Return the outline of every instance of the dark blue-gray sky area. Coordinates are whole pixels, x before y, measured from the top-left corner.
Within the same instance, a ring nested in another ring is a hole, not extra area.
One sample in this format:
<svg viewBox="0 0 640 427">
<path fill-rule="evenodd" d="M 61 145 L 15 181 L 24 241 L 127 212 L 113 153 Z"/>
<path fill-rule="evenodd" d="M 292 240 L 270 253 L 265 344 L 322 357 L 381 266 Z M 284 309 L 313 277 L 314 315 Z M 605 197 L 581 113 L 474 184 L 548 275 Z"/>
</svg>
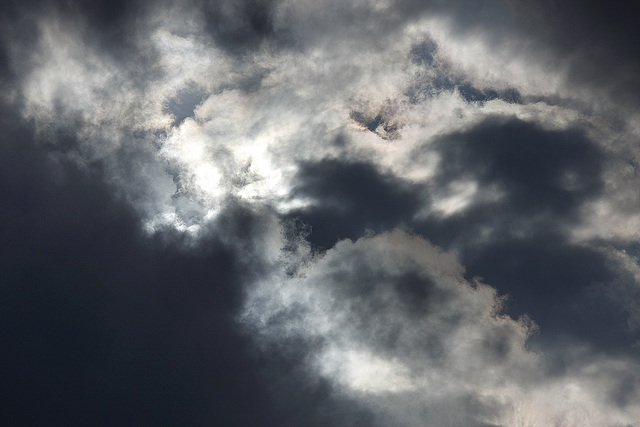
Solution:
<svg viewBox="0 0 640 427">
<path fill-rule="evenodd" d="M 217 231 L 193 248 L 172 231 L 145 238 L 135 213 L 103 183 L 98 170 L 88 174 L 66 161 L 52 161 L 48 152 L 35 144 L 32 130 L 5 106 L 2 121 L 4 133 L 0 147 L 1 241 L 2 300 L 1 357 L 3 366 L 2 415 L 4 425 L 118 425 L 302 425 L 310 416 L 314 425 L 338 425 L 368 418 L 355 404 L 331 401 L 328 385 L 306 378 L 298 356 L 306 351 L 302 342 L 289 354 L 258 354 L 234 322 L 240 302 L 243 282 L 250 274 L 260 274 L 260 266 L 249 262 L 223 239 L 229 236 L 236 242 L 250 239 L 261 221 L 241 206 L 230 207 L 223 220 L 226 237 Z"/>
<path fill-rule="evenodd" d="M 307 372 L 308 357 L 320 343 L 302 340 L 259 348 L 237 321 L 247 283 L 268 272 L 269 266 L 261 263 L 255 239 L 268 224 L 257 212 L 237 199 L 227 204 L 197 244 L 169 228 L 146 234 L 140 214 L 107 178 L 100 160 L 80 168 L 70 156 L 79 144 L 78 135 L 68 128 L 37 134 L 35 121 L 22 117 L 20 95 L 3 99 L 0 112 L 0 383 L 1 425 L 84 425 L 367 426 L 377 422 L 369 407 L 334 390 L 335 385 Z M 629 330 L 626 298 L 593 285 L 625 279 L 604 253 L 571 240 L 570 228 L 579 222 L 585 205 L 603 195 L 607 152 L 582 129 L 551 130 L 519 119 L 489 118 L 463 131 L 443 135 L 430 146 L 442 159 L 429 183 L 408 182 L 363 160 L 334 158 L 300 163 L 290 197 L 313 201 L 280 218 L 308 231 L 307 238 L 315 251 L 329 250 L 337 241 L 400 228 L 418 234 L 448 251 L 456 251 L 469 279 L 476 276 L 509 296 L 504 311 L 514 317 L 527 313 L 541 327 L 531 344 L 543 349 L 565 339 L 587 342 L 596 352 L 638 358 L 638 333 Z M 478 1 L 430 2 L 399 0 L 396 6 L 399 21 L 426 11 L 451 17 L 458 31 L 483 31 L 497 39 L 513 35 L 530 40 L 533 50 L 559 56 L 574 55 L 569 75 L 583 86 L 600 88 L 624 111 L 640 107 L 639 22 L 633 1 Z M 33 20 L 39 10 L 51 10 L 69 17 L 86 19 L 92 29 L 90 43 L 116 60 L 136 58 L 135 44 L 128 38 L 142 17 L 142 1 L 6 1 L 0 7 L 0 90 L 12 94 L 21 78 L 13 61 L 35 45 L 39 36 Z M 192 1 L 188 6 L 201 9 L 212 41 L 228 54 L 240 58 L 258 50 L 263 39 L 295 52 L 296 40 L 274 23 L 278 0 Z M 460 178 L 497 191 L 502 197 L 483 199 L 455 215 L 419 214 Z M 477 87 L 462 81 L 444 81 L 437 90 L 458 90 L 467 103 L 500 98 L 512 103 L 523 102 L 516 90 Z M 193 113 L 203 96 L 186 90 L 166 106 L 178 124 Z M 351 117 L 372 132 L 385 122 L 382 116 L 365 117 L 356 112 Z M 416 60 L 429 61 L 430 46 L 416 47 Z M 247 92 L 253 89 L 258 74 L 247 75 Z M 636 243 L 624 243 L 632 255 Z"/>
</svg>

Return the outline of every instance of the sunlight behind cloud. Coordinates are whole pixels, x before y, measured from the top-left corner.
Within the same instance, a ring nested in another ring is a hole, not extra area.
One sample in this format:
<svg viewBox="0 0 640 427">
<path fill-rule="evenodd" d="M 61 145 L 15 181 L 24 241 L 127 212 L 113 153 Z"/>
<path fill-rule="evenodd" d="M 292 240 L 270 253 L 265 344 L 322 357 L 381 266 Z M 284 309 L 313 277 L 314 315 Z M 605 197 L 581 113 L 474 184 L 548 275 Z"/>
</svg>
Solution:
<svg viewBox="0 0 640 427">
<path fill-rule="evenodd" d="M 597 13 L 565 1 L 503 0 L 460 1 L 380 0 L 197 0 L 184 2 L 40 1 L 0 3 L 0 138 L 0 215 L 5 221 L 3 258 L 9 280 L 6 316 L 13 326 L 5 335 L 17 371 L 6 395 L 23 405 L 34 392 L 47 397 L 34 414 L 67 415 L 66 399 L 85 409 L 104 398 L 111 425 L 134 419 L 143 424 L 300 425 L 442 426 L 628 426 L 640 420 L 640 338 L 640 131 L 637 65 L 627 23 L 613 31 L 607 17 L 617 9 L 585 0 Z M 132 399 L 131 411 L 112 400 Z M 113 406 L 127 414 L 118 419 Z"/>
</svg>

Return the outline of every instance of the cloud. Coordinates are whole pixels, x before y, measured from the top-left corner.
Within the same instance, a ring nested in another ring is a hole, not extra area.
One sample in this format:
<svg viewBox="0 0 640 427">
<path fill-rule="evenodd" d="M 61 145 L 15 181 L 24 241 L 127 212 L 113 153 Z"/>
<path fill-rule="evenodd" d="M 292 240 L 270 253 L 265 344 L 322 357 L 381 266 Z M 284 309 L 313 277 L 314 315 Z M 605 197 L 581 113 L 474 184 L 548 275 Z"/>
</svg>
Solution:
<svg viewBox="0 0 640 427">
<path fill-rule="evenodd" d="M 464 269 L 455 258 L 419 237 L 398 230 L 356 241 L 341 241 L 293 277 L 277 276 L 261 282 L 250 291 L 242 319 L 268 343 L 287 345 L 294 337 L 313 344 L 305 358 L 310 370 L 336 384 L 336 392 L 364 401 L 377 416 L 378 424 L 421 425 L 425 423 L 463 425 L 540 425 L 561 421 L 567 425 L 579 425 L 584 422 L 632 423 L 640 409 L 627 398 L 637 392 L 638 378 L 627 379 L 626 372 L 634 372 L 637 363 L 631 359 L 602 356 L 598 358 L 569 346 L 560 350 L 562 359 L 573 358 L 571 365 L 561 374 L 549 374 L 545 354 L 532 351 L 525 343 L 538 328 L 526 315 L 516 320 L 501 313 L 504 299 L 490 286 L 477 281 L 469 282 L 464 279 Z M 602 402 L 602 393 L 612 397 Z M 619 400 L 616 393 L 626 397 Z"/>
<path fill-rule="evenodd" d="M 132 202 L 155 224 L 166 218 L 188 228 L 216 211 L 227 194 L 275 205 L 283 214 L 305 203 L 291 198 L 300 165 L 338 158 L 351 162 L 371 162 L 382 172 L 410 180 L 428 180 L 438 153 L 428 149 L 419 163 L 414 157 L 417 148 L 441 138 L 443 133 L 463 132 L 495 116 L 517 117 L 557 131 L 575 127 L 583 112 L 581 104 L 532 102 L 562 91 L 563 71 L 535 62 L 521 52 L 507 57 L 493 48 L 492 39 L 476 32 L 455 34 L 456 12 L 446 20 L 439 6 L 428 7 L 411 18 L 402 14 L 414 8 L 406 3 L 397 9 L 384 3 L 342 7 L 341 12 L 324 7 L 315 9 L 305 4 L 247 2 L 194 4 L 181 7 L 165 3 L 153 11 L 145 6 L 118 7 L 106 14 L 104 26 L 123 27 L 124 41 L 103 45 L 101 37 L 112 30 L 91 33 L 92 12 L 71 23 L 65 8 L 44 17 L 36 14 L 30 19 L 40 34 L 33 49 L 12 49 L 13 66 L 21 77 L 16 83 L 24 104 L 24 114 L 35 121 L 44 139 L 64 128 L 79 142 L 75 154 L 83 163 L 103 162 Z M 145 163 L 154 163 L 154 179 L 138 178 L 120 169 L 119 151 L 145 153 Z M 175 201 L 190 198 L 201 209 L 181 212 L 182 203 L 170 203 L 176 193 Z M 336 31 L 313 27 L 323 15 Z M 368 15 L 382 23 L 374 28 L 366 25 Z M 255 27 L 255 34 L 243 30 L 246 40 L 233 32 Z M 140 192 L 141 186 L 151 186 L 162 183 L 150 191 Z M 520 49 L 517 43 L 504 49 L 507 53 Z M 351 17 L 363 14 L 359 21 L 346 25 Z M 296 40 L 295 47 L 281 40 L 288 37 Z M 461 200 L 443 209 L 455 211 Z M 145 24 L 133 27 L 130 22 L 143 20 Z"/>
<path fill-rule="evenodd" d="M 336 420 L 368 419 L 365 411 L 346 400 L 331 399 L 328 385 L 306 377 L 296 357 L 273 353 L 256 354 L 250 338 L 237 327 L 235 317 L 243 300 L 244 286 L 270 271 L 281 242 L 276 220 L 267 212 L 259 212 L 246 205 L 229 203 L 215 223 L 210 223 L 197 241 L 169 226 L 148 236 L 135 210 L 94 175 L 38 147 L 32 131 L 10 110 L 4 109 L 0 190 L 4 201 L 0 209 L 3 291 L 0 299 L 3 349 L 0 359 L 8 371 L 0 391 L 6 407 L 1 419 L 7 423 L 116 423 L 208 425 L 212 424 L 338 425 Z M 298 375 L 281 380 L 297 370 Z"/>
<path fill-rule="evenodd" d="M 422 202 L 421 197 L 422 189 L 418 186 L 401 180 L 396 177 L 382 174 L 372 165 L 364 162 L 356 163 L 341 162 L 337 160 L 324 160 L 317 163 L 302 164 L 296 178 L 297 185 L 292 192 L 291 198 L 309 200 L 309 206 L 291 211 L 287 216 L 300 219 L 312 226 L 310 241 L 322 248 L 328 249 L 339 240 L 346 237 L 356 239 L 367 232 L 376 231 L 380 232 L 400 225 L 411 217 L 419 208 Z"/>
<path fill-rule="evenodd" d="M 3 362 L 13 370 L 3 394 L 13 406 L 9 421 L 87 420 L 100 413 L 107 422 L 272 425 L 630 425 L 638 420 L 638 342 L 639 179 L 636 26 L 625 2 L 608 5 L 500 0 L 443 2 L 403 0 L 291 1 L 88 2 L 70 1 L 4 2 L 0 7 L 1 154 L 0 165 L 2 268 L 9 280 L 3 291 Z"/>
<path fill-rule="evenodd" d="M 602 187 L 600 176 L 604 154 L 578 130 L 546 131 L 532 124 L 516 120 L 503 123 L 488 120 L 464 135 L 449 135 L 438 143 L 441 167 L 437 179 L 444 181 L 439 187 L 447 187 L 444 182 L 469 178 L 478 181 L 483 188 L 495 186 L 505 193 L 515 209 L 530 212 L 551 209 L 558 215 L 562 215 L 599 193 Z"/>
<path fill-rule="evenodd" d="M 2 419 L 8 423 L 60 423 L 69 421 L 117 423 L 135 421 L 142 423 L 169 423 L 190 417 L 191 422 L 214 417 L 241 422 L 242 417 L 224 409 L 225 405 L 248 399 L 244 391 L 228 389 L 227 404 L 208 398 L 211 388 L 206 382 L 236 380 L 252 370 L 253 362 L 239 350 L 233 362 L 239 369 L 232 377 L 226 375 L 224 366 L 233 366 L 224 345 L 245 346 L 243 338 L 224 325 L 231 325 L 229 311 L 236 303 L 238 294 L 234 287 L 234 253 L 216 241 L 209 241 L 209 251 L 198 250 L 196 256 L 177 241 L 163 246 L 144 240 L 136 216 L 129 206 L 112 196 L 108 188 L 66 162 L 53 160 L 35 146 L 31 132 L 16 125 L 20 120 L 8 114 L 3 116 L 2 165 L 2 271 L 5 278 L 2 300 L 2 362 L 8 369 L 2 388 L 3 401 L 7 404 Z M 252 374 L 248 373 L 244 381 L 251 383 Z M 210 402 L 200 406 L 203 398 Z"/>
<path fill-rule="evenodd" d="M 630 106 L 635 109 L 638 105 L 637 90 L 633 89 L 638 87 L 637 69 L 640 64 L 638 55 L 632 50 L 638 40 L 638 34 L 635 30 L 637 23 L 631 10 L 631 3 L 623 1 L 616 1 L 606 6 L 596 2 L 564 2 L 548 1 L 541 6 L 535 2 L 514 2 L 514 26 L 519 26 L 525 37 L 531 37 L 540 48 L 552 49 L 557 57 L 566 59 L 569 72 L 577 87 L 585 85 L 605 96 L 612 97 L 618 104 Z"/>
</svg>

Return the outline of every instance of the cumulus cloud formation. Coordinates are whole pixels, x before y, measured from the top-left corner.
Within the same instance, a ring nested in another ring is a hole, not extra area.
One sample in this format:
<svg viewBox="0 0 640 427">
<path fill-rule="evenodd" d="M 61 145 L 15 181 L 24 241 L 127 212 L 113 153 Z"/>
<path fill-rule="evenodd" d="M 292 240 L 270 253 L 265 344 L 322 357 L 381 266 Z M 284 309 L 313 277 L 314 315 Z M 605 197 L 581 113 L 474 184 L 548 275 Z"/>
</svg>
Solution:
<svg viewBox="0 0 640 427">
<path fill-rule="evenodd" d="M 367 0 L 354 2 L 273 0 L 150 2 L 32 0 L 0 5 L 1 160 L 3 285 L 3 363 L 12 373 L 2 390 L 9 423 L 80 422 L 211 425 L 640 425 L 640 343 L 639 69 L 637 23 L 628 3 L 508 0 L 458 1 Z"/>
<path fill-rule="evenodd" d="M 260 283 L 250 294 L 243 318 L 268 343 L 288 343 L 296 337 L 314 344 L 306 359 L 309 368 L 334 381 L 340 392 L 366 401 L 379 416 L 381 425 L 565 425 L 625 425 L 640 417 L 639 407 L 635 406 L 637 377 L 627 375 L 638 370 L 637 360 L 624 358 L 575 356 L 580 362 L 566 368 L 561 374 L 550 372 L 551 366 L 544 353 L 535 352 L 525 345 L 529 336 L 538 332 L 536 324 L 525 315 L 516 320 L 501 313 L 504 299 L 494 288 L 476 280 L 469 282 L 464 279 L 464 269 L 452 255 L 445 253 L 420 237 L 396 230 L 356 241 L 342 241 L 292 277 L 276 277 Z M 622 388 L 626 400 L 618 401 Z M 585 351 L 576 347 L 572 352 Z"/>
</svg>

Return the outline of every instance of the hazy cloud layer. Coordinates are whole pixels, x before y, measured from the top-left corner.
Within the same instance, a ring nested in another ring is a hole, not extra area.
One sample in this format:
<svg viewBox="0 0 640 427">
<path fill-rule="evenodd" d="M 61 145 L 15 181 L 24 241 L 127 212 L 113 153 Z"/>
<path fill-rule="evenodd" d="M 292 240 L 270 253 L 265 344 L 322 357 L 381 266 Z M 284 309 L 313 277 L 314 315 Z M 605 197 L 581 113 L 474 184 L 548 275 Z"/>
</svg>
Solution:
<svg viewBox="0 0 640 427">
<path fill-rule="evenodd" d="M 638 22 L 629 2 L 491 0 L 446 2 L 401 0 L 327 1 L 52 1 L 4 2 L 0 8 L 1 155 L 0 160 L 3 341 L 2 361 L 10 375 L 2 389 L 8 423 L 67 423 L 241 425 L 639 425 L 640 261 L 640 160 Z"/>
</svg>

